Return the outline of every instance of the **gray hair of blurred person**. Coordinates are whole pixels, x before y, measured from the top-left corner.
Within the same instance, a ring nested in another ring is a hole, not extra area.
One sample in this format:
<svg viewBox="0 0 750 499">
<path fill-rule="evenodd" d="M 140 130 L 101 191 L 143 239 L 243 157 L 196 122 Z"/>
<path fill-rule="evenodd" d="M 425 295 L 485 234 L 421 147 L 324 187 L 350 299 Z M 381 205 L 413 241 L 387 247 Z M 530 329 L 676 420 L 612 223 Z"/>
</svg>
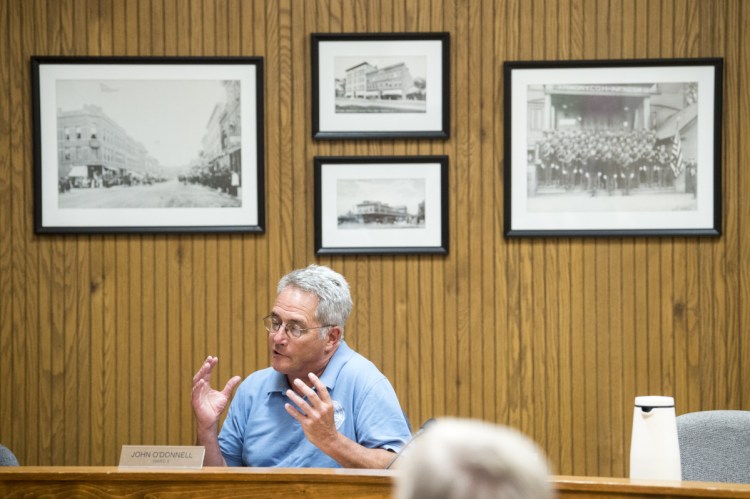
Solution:
<svg viewBox="0 0 750 499">
<path fill-rule="evenodd" d="M 512 429 L 475 420 L 445 418 L 438 420 L 424 431 L 413 443 L 400 459 L 397 468 L 400 472 L 396 479 L 396 499 L 550 499 L 554 497 L 547 458 L 534 442 L 522 434 Z"/>
<path fill-rule="evenodd" d="M 345 325 L 353 306 L 348 283 L 342 275 L 325 266 L 312 264 L 307 267 L 294 270 L 280 279 L 277 289 L 277 294 L 281 293 L 285 288 L 291 286 L 318 297 L 318 303 L 315 313 L 315 319 L 321 324 L 335 325 L 341 328 L 343 338 Z M 322 328 L 319 333 L 322 340 L 327 334 L 327 328 Z"/>
</svg>

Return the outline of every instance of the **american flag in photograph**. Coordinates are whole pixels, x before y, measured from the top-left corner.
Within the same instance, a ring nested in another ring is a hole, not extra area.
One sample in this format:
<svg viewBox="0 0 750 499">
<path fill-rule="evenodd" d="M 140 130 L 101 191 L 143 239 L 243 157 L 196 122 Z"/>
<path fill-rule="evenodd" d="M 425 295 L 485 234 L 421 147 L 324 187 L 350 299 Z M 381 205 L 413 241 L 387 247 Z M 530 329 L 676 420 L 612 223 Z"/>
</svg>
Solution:
<svg viewBox="0 0 750 499">
<path fill-rule="evenodd" d="M 672 159 L 671 166 L 674 176 L 677 177 L 682 173 L 684 167 L 682 155 L 681 145 L 681 141 L 680 132 L 678 127 L 675 133 L 673 141 L 672 152 Z"/>
</svg>

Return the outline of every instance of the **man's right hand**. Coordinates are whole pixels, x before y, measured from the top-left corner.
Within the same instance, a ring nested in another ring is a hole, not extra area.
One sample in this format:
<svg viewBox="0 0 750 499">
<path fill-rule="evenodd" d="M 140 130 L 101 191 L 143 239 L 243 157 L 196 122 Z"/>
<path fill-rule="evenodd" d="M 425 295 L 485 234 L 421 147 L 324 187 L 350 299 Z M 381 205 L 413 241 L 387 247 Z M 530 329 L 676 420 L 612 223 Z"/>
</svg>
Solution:
<svg viewBox="0 0 750 499">
<path fill-rule="evenodd" d="M 222 391 L 213 390 L 210 384 L 212 371 L 218 362 L 218 358 L 209 356 L 193 378 L 192 387 L 192 403 L 197 425 L 197 444 L 206 446 L 206 454 L 204 460 L 204 465 L 221 465 L 213 458 L 219 458 L 223 462 L 218 446 L 218 422 L 221 414 L 229 403 L 232 392 L 241 380 L 241 376 L 234 376 L 226 384 Z"/>
</svg>

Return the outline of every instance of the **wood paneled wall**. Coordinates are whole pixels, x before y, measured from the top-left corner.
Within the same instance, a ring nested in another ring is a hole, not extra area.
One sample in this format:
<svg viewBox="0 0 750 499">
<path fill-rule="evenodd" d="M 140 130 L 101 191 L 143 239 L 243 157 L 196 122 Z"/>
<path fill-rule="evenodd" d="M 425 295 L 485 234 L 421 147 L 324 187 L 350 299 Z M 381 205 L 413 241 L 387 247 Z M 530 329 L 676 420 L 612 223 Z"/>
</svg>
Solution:
<svg viewBox="0 0 750 499">
<path fill-rule="evenodd" d="M 750 237 L 745 229 L 750 221 L 750 176 L 746 172 L 750 150 L 750 43 L 750 3 L 737 0 L 6 0 L 0 2 L 0 383 L 0 440 L 29 465 L 116 465 L 122 444 L 191 444 L 194 437 L 189 398 L 191 376 L 208 353 L 220 356 L 218 382 L 268 365 L 261 319 L 272 303 L 276 280 L 286 271 L 315 261 L 332 266 L 348 278 L 357 304 L 347 331 L 348 342 L 375 362 L 392 381 L 414 426 L 431 416 L 454 415 L 504 423 L 528 433 L 546 449 L 557 473 L 626 476 L 634 395 L 674 394 L 678 413 L 711 409 L 750 409 L 750 307 Z M 32 228 L 32 133 L 29 60 L 30 55 L 256 55 L 265 57 L 265 98 L 267 231 L 264 235 L 124 235 L 34 236 Z M 693 57 L 725 57 L 723 163 L 724 233 L 718 239 L 652 238 L 506 240 L 502 235 L 503 60 Z M 311 141 L 309 38 L 310 32 L 385 32 L 448 31 L 451 35 L 451 135 L 449 140 Z M 450 252 L 448 256 L 357 256 L 316 258 L 313 249 L 313 155 L 447 154 L 450 158 Z"/>
</svg>

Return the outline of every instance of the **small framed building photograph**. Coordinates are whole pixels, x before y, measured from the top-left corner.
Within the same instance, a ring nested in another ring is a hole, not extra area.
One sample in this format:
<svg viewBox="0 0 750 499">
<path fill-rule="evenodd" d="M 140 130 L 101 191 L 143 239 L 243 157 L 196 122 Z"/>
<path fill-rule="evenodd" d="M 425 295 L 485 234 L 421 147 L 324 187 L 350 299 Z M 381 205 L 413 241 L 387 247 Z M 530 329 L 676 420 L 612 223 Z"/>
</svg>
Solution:
<svg viewBox="0 0 750 499">
<path fill-rule="evenodd" d="M 390 157 L 314 157 L 315 226 L 315 254 L 448 254 L 448 160 L 447 156 L 394 156 Z"/>
<path fill-rule="evenodd" d="M 382 138 L 448 138 L 450 124 L 449 114 L 450 110 L 449 33 L 330 34 L 312 33 L 311 38 L 312 115 L 313 139 Z"/>
<path fill-rule="evenodd" d="M 505 235 L 511 237 L 548 236 L 720 236 L 721 230 L 722 59 L 612 60 L 557 62 L 506 61 L 504 68 L 505 126 L 504 145 Z"/>
<path fill-rule="evenodd" d="M 263 61 L 260 57 L 79 57 L 36 56 L 31 58 L 34 141 L 35 232 L 40 233 L 141 233 L 264 232 Z"/>
</svg>

